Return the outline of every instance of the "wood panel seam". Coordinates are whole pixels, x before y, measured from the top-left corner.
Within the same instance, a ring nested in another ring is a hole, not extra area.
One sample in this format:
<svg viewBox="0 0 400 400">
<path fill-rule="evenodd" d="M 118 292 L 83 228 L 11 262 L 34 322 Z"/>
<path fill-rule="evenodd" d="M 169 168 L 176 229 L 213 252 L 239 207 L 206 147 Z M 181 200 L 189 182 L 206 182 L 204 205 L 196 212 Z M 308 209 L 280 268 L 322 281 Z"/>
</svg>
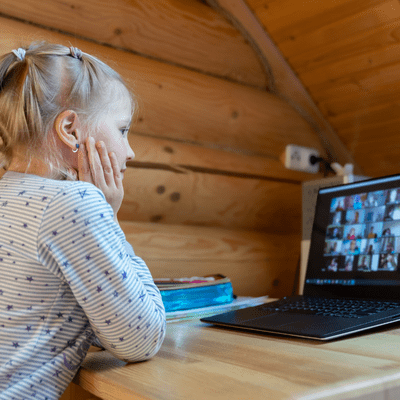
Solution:
<svg viewBox="0 0 400 400">
<path fill-rule="evenodd" d="M 228 21 L 242 34 L 245 39 L 250 45 L 259 58 L 262 65 L 268 77 L 268 88 L 265 89 L 276 94 L 276 88 L 274 76 L 270 65 L 267 59 L 254 39 L 248 32 L 241 22 L 230 12 L 220 5 L 218 0 L 205 0 L 209 5 L 224 17 Z"/>
<path fill-rule="evenodd" d="M 133 129 L 132 134 L 143 137 L 148 138 L 164 140 L 168 140 L 172 142 L 180 143 L 185 144 L 217 150 L 219 150 L 231 153 L 247 156 L 254 156 L 268 158 L 276 161 L 280 161 L 279 157 L 272 154 L 267 154 L 264 152 L 259 152 L 252 150 L 241 148 L 237 148 L 225 145 L 218 144 L 209 142 L 200 142 L 192 140 L 184 139 L 173 137 L 169 137 L 152 134 L 144 133 Z"/>
<path fill-rule="evenodd" d="M 186 174 L 190 172 L 202 173 L 216 175 L 226 176 L 247 179 L 252 179 L 272 181 L 277 182 L 291 184 L 300 185 L 303 183 L 299 180 L 296 180 L 284 178 L 277 178 L 269 176 L 246 173 L 228 171 L 204 167 L 199 167 L 187 165 L 174 165 L 152 162 L 132 161 L 128 161 L 126 166 L 130 167 L 142 169 L 147 169 L 162 170 L 180 174 Z"/>
</svg>

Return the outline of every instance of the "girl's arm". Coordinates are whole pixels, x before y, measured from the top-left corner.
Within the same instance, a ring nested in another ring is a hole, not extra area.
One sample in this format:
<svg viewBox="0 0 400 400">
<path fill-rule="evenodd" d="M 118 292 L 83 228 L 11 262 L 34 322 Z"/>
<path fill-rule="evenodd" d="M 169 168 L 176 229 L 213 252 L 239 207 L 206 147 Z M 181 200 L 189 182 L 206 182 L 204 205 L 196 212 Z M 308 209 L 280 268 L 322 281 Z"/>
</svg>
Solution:
<svg viewBox="0 0 400 400">
<path fill-rule="evenodd" d="M 123 232 L 114 221 L 114 213 L 101 192 L 93 185 L 83 182 L 75 182 L 70 184 L 53 199 L 46 210 L 40 231 L 38 245 L 40 262 L 62 280 L 60 287 L 70 288 L 76 300 L 83 309 L 96 335 L 104 347 L 117 357 L 126 361 L 138 361 L 150 358 L 159 350 L 165 335 L 165 312 L 160 293 L 156 286 L 146 265 L 139 257 L 135 256 L 131 248 L 127 243 Z"/>
</svg>

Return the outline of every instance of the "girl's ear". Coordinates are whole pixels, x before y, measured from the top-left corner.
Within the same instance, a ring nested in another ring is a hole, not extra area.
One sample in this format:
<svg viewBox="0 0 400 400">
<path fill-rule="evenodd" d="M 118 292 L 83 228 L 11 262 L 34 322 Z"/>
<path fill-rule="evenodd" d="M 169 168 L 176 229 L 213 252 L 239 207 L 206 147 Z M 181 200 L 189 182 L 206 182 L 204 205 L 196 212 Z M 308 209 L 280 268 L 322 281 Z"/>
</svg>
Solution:
<svg viewBox="0 0 400 400">
<path fill-rule="evenodd" d="M 77 145 L 80 141 L 79 135 L 80 129 L 80 125 L 79 118 L 75 111 L 69 110 L 65 110 L 58 115 L 55 120 L 54 124 L 54 128 L 57 134 L 61 141 L 73 150 L 75 150 Z"/>
</svg>

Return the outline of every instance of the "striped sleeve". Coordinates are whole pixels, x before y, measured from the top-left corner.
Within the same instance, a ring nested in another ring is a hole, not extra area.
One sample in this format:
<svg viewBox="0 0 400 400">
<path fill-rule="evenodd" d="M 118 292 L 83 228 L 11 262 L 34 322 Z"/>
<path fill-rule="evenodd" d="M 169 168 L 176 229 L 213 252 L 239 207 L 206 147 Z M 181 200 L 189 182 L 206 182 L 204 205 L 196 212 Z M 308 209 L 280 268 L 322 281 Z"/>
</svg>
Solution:
<svg viewBox="0 0 400 400">
<path fill-rule="evenodd" d="M 83 309 L 97 337 L 103 346 L 117 357 L 125 361 L 140 361 L 150 358 L 159 350 L 165 335 L 165 311 L 160 294 L 145 263 L 135 255 L 119 226 L 113 221 L 113 211 L 104 198 L 102 192 L 92 185 L 84 182 L 75 182 L 53 198 L 45 213 L 38 238 L 38 258 L 52 273 L 68 283 L 77 301 Z"/>
</svg>

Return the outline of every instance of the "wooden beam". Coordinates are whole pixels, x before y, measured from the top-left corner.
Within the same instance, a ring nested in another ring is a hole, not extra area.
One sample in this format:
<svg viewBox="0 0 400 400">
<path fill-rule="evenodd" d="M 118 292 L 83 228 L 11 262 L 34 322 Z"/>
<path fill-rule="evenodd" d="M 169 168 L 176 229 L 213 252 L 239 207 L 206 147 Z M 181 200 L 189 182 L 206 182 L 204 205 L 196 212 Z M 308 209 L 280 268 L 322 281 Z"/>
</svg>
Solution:
<svg viewBox="0 0 400 400">
<path fill-rule="evenodd" d="M 280 254 L 293 255 L 297 254 L 298 250 L 293 248 L 291 239 L 297 239 L 297 235 L 289 236 L 288 241 L 282 240 L 285 235 L 271 234 L 241 230 L 175 225 L 162 225 L 151 223 L 143 223 L 122 221 L 121 227 L 136 253 L 147 260 L 161 261 L 166 260 L 187 261 L 191 260 L 204 261 L 212 260 L 227 261 L 264 261 L 272 255 Z"/>
<path fill-rule="evenodd" d="M 194 172 L 252 179 L 258 179 L 276 182 L 299 184 L 304 181 L 322 178 L 322 174 L 312 174 L 286 169 L 281 161 L 276 157 L 259 156 L 221 150 L 217 148 L 212 148 L 171 140 L 140 135 L 133 132 L 129 136 L 129 142 L 135 154 L 135 160 L 127 164 L 134 168 L 143 168 L 185 173 Z"/>
<path fill-rule="evenodd" d="M 0 13 L 4 16 L 10 16 L 69 34 L 73 38 L 78 37 L 87 39 L 114 47 L 123 49 L 155 59 L 182 66 L 208 74 L 259 87 L 265 89 L 268 85 L 267 77 L 257 56 L 239 32 L 213 9 L 199 1 L 175 0 L 155 0 L 137 1 L 113 0 L 112 7 L 108 2 L 93 0 L 80 1 L 74 0 L 63 2 L 52 0 L 37 1 L 33 0 L 16 1 L 5 0 L 0 3 Z"/>
<path fill-rule="evenodd" d="M 313 100 L 271 39 L 266 31 L 266 27 L 263 27 L 254 14 L 249 8 L 245 1 L 241 0 L 208 0 L 208 3 L 217 9 L 229 20 L 241 30 L 245 37 L 250 38 L 251 42 L 262 56 L 262 59 L 268 62 L 271 73 L 270 89 L 276 94 L 280 96 L 290 103 L 314 128 L 330 160 L 339 162 L 340 164 L 350 163 L 354 164 L 356 173 L 362 173 L 361 169 L 355 162 L 351 153 L 343 144 L 333 129 L 315 104 Z"/>
</svg>

